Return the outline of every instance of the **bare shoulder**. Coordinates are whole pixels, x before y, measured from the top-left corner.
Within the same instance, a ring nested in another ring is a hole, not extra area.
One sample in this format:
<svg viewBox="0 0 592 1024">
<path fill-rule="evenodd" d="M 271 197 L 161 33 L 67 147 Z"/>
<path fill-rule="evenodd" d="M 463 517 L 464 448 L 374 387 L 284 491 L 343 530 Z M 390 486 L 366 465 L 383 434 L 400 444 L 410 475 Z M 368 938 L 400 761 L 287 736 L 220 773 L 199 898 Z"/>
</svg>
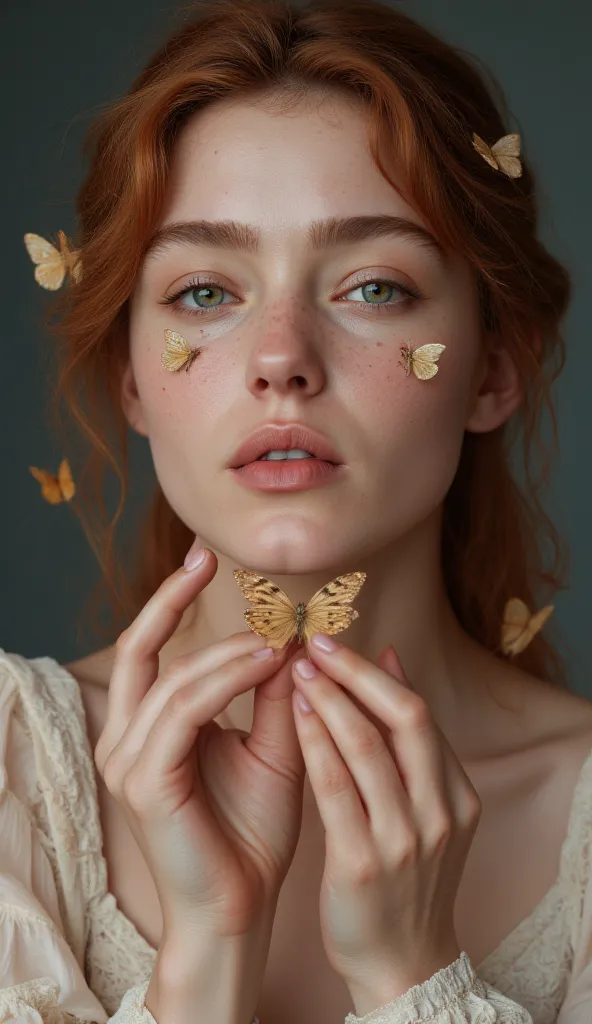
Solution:
<svg viewBox="0 0 592 1024">
<path fill-rule="evenodd" d="M 111 645 L 81 658 L 65 664 L 64 668 L 74 676 L 80 685 L 108 688 L 115 656 L 115 645 Z"/>
<path fill-rule="evenodd" d="M 107 714 L 108 692 L 115 652 L 115 647 L 112 645 L 64 665 L 65 669 L 75 678 L 78 684 L 85 712 L 88 736 L 92 746 L 95 747 L 103 730 Z"/>
</svg>

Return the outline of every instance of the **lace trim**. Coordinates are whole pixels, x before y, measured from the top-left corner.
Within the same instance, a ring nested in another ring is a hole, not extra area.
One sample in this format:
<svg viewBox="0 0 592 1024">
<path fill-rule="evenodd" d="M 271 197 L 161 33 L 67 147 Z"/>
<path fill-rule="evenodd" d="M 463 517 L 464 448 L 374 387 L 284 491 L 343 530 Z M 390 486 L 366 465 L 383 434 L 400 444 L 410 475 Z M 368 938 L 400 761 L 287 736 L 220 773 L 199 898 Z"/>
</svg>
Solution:
<svg viewBox="0 0 592 1024">
<path fill-rule="evenodd" d="M 61 1009 L 57 1005 L 59 997 L 59 985 L 47 976 L 5 988 L 0 990 L 0 1020 L 14 1020 L 21 1024 L 37 1024 L 41 1021 L 45 1024 L 98 1024 L 98 1022 L 90 1022 Z"/>
</svg>

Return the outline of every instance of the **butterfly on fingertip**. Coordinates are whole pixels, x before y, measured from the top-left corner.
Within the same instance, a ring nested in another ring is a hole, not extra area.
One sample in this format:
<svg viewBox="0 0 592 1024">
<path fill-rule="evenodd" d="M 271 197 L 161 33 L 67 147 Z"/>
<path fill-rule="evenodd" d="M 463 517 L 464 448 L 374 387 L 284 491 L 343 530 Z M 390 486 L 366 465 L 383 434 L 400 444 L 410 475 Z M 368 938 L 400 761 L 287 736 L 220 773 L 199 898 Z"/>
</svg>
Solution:
<svg viewBox="0 0 592 1024">
<path fill-rule="evenodd" d="M 444 344 L 427 344 L 415 349 L 406 344 L 400 347 L 400 351 L 403 358 L 402 364 L 406 371 L 407 377 L 412 371 L 417 379 L 424 380 L 430 379 L 437 373 L 439 368 L 436 364 L 446 347 Z"/>
<path fill-rule="evenodd" d="M 33 466 L 28 467 L 31 473 L 41 486 L 41 494 L 46 501 L 52 504 L 58 504 L 65 501 L 70 501 L 76 492 L 68 460 L 66 457 L 61 463 L 56 476 L 47 471 Z"/>
<path fill-rule="evenodd" d="M 554 610 L 554 605 L 548 605 L 537 612 L 531 613 L 525 602 L 515 597 L 509 599 L 504 607 L 503 621 L 501 633 L 501 648 L 504 654 L 513 656 L 523 651 L 533 638 L 542 628 Z"/>
<path fill-rule="evenodd" d="M 182 369 L 185 366 L 186 371 L 188 372 L 193 362 L 197 357 L 201 350 L 200 348 L 192 349 L 186 339 L 177 332 L 169 329 L 165 329 L 165 350 L 161 356 L 161 361 L 164 368 L 172 372 Z"/>
<path fill-rule="evenodd" d="M 233 572 L 237 583 L 246 599 L 255 606 L 244 611 L 244 616 L 250 629 L 267 640 L 268 646 L 278 649 L 295 639 L 302 643 L 308 643 L 315 632 L 334 634 L 346 629 L 360 614 L 350 606 L 366 579 L 366 572 L 355 572 L 337 577 L 318 590 L 306 604 L 301 602 L 295 606 L 280 587 L 258 573 L 237 569 Z"/>
<path fill-rule="evenodd" d="M 24 238 L 25 245 L 31 259 L 36 265 L 34 273 L 35 279 L 39 285 L 48 290 L 56 291 L 60 288 L 67 274 L 71 275 L 75 282 L 81 281 L 82 269 L 78 251 L 70 248 L 66 235 L 63 231 L 57 230 L 59 248 L 49 241 L 34 233 L 25 233 Z"/>
<path fill-rule="evenodd" d="M 522 174 L 522 167 L 520 159 L 520 135 L 516 133 L 511 133 L 503 136 L 490 147 L 481 137 L 473 132 L 473 146 L 482 157 L 496 170 L 500 170 L 511 178 L 519 178 Z"/>
</svg>

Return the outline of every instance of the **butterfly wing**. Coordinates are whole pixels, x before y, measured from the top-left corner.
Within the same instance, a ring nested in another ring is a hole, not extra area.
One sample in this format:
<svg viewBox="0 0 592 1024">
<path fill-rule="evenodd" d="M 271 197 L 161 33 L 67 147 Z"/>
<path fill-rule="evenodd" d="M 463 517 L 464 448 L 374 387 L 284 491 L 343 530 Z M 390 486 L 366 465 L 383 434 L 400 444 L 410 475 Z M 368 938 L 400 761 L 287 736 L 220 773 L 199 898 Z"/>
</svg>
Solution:
<svg viewBox="0 0 592 1024">
<path fill-rule="evenodd" d="M 334 634 L 346 629 L 359 616 L 358 612 L 350 607 L 351 602 L 355 599 L 366 578 L 366 574 L 362 572 L 353 572 L 336 578 L 316 592 L 306 606 L 304 614 L 304 637 L 307 644 L 315 632 Z"/>
<path fill-rule="evenodd" d="M 52 504 L 60 504 L 63 500 L 60 485 L 57 478 L 47 471 L 30 465 L 29 469 L 36 480 L 40 483 L 42 496 L 45 500 Z"/>
<path fill-rule="evenodd" d="M 479 153 L 494 169 L 498 169 L 498 164 L 496 159 L 492 155 L 492 150 L 484 140 L 475 133 L 473 133 L 473 143 L 474 147 Z"/>
<path fill-rule="evenodd" d="M 172 372 L 179 370 L 186 362 L 192 354 L 191 348 L 186 339 L 177 332 L 167 329 L 164 330 L 166 340 L 165 349 L 161 356 L 161 361 L 164 368 Z"/>
<path fill-rule="evenodd" d="M 518 157 L 520 154 L 520 135 L 516 132 L 502 136 L 492 147 L 492 152 L 499 160 L 499 156 Z"/>
<path fill-rule="evenodd" d="M 550 605 L 545 607 L 530 617 L 525 629 L 512 645 L 511 654 L 514 655 L 521 653 L 528 645 L 536 634 L 540 631 L 552 612 L 555 606 Z"/>
<path fill-rule="evenodd" d="M 67 269 L 73 279 L 77 282 L 81 279 L 82 273 L 81 263 L 76 250 L 71 249 L 69 242 L 66 235 L 62 230 L 58 230 L 58 236 L 61 255 Z"/>
<path fill-rule="evenodd" d="M 425 380 L 432 378 L 438 371 L 438 367 L 436 364 L 440 357 L 446 346 L 439 344 L 426 344 L 414 350 L 411 357 L 411 361 L 413 372 L 418 379 Z"/>
<path fill-rule="evenodd" d="M 255 606 L 245 611 L 244 616 L 251 630 L 266 638 L 269 646 L 275 648 L 281 648 L 296 635 L 296 609 L 288 597 L 276 584 L 256 573 L 241 569 L 233 571 L 234 577 L 245 598 Z"/>
<path fill-rule="evenodd" d="M 60 487 L 61 493 L 65 501 L 70 501 L 74 495 L 76 490 L 73 480 L 68 460 L 66 458 L 62 460 L 59 469 L 57 479 Z"/>
<path fill-rule="evenodd" d="M 25 233 L 24 238 L 25 245 L 31 259 L 36 265 L 34 273 L 35 281 L 47 290 L 57 290 L 63 282 L 66 271 L 65 263 L 59 250 L 50 242 L 35 233 Z"/>
</svg>

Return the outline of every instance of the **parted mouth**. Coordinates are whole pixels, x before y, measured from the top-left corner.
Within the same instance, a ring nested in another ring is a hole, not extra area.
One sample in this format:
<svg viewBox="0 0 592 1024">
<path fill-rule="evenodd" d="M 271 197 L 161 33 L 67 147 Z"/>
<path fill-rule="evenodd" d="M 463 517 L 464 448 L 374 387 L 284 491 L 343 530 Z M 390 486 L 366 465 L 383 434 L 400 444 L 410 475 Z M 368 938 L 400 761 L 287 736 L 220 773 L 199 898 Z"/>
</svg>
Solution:
<svg viewBox="0 0 592 1024">
<path fill-rule="evenodd" d="M 231 458 L 226 468 L 236 469 L 256 460 L 270 452 L 279 451 L 301 450 L 308 453 L 314 457 L 336 465 L 341 465 L 343 461 L 339 453 L 324 435 L 312 428 L 303 424 L 293 423 L 289 424 L 266 424 L 256 429 L 239 447 Z"/>
</svg>

